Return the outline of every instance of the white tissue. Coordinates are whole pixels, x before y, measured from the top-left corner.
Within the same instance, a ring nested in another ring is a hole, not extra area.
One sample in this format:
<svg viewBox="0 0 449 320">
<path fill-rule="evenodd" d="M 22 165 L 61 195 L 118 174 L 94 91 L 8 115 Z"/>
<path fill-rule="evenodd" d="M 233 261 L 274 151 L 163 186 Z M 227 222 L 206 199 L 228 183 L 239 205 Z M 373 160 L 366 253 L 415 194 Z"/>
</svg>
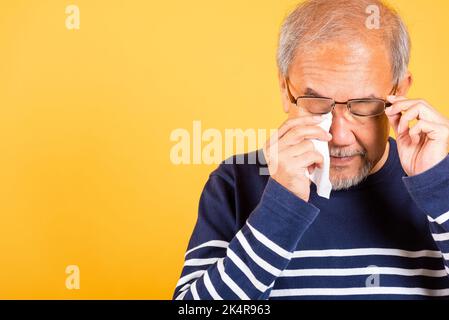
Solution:
<svg viewBox="0 0 449 320">
<path fill-rule="evenodd" d="M 317 187 L 317 194 L 322 197 L 329 199 L 332 187 L 329 177 L 330 163 L 330 158 L 329 153 L 328 142 L 312 139 L 312 143 L 314 144 L 315 150 L 319 152 L 323 156 L 324 160 L 322 168 L 315 168 L 311 175 L 307 169 L 305 174 Z M 332 112 L 327 114 L 323 115 L 323 121 L 318 125 L 322 128 L 327 132 L 329 132 L 331 126 L 332 120 Z"/>
</svg>

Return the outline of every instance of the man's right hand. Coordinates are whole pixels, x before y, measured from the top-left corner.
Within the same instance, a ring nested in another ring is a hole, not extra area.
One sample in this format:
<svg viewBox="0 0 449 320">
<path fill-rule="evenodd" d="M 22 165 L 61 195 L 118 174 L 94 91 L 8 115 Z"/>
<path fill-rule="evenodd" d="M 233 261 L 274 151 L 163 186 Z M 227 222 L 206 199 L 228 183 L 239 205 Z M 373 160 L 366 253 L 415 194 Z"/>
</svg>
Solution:
<svg viewBox="0 0 449 320">
<path fill-rule="evenodd" d="M 309 173 L 316 167 L 321 167 L 324 159 L 320 153 L 315 150 L 311 139 L 316 139 L 329 142 L 333 137 L 318 125 L 323 119 L 319 116 L 312 116 L 308 115 L 287 120 L 267 142 L 264 147 L 264 155 L 268 165 L 270 176 L 280 184 L 297 196 L 307 202 L 310 196 L 310 179 L 306 177 L 305 172 L 310 169 Z"/>
</svg>

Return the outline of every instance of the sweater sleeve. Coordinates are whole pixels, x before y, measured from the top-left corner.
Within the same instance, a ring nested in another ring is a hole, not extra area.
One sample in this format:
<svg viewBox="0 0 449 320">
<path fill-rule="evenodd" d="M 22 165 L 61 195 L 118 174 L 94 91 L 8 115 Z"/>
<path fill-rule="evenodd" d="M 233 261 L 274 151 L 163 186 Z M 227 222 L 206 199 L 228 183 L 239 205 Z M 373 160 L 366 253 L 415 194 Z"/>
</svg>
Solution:
<svg viewBox="0 0 449 320">
<path fill-rule="evenodd" d="M 200 200 L 198 218 L 185 255 L 185 260 L 181 276 L 176 286 L 173 298 L 178 300 L 205 299 L 222 299 L 226 300 L 245 299 L 267 299 L 275 280 L 287 266 L 295 249 L 303 234 L 318 215 L 319 209 L 297 197 L 270 177 L 259 202 L 239 231 L 234 229 L 236 221 L 235 206 L 235 189 L 232 182 L 219 175 L 213 173 L 206 184 Z"/>
<path fill-rule="evenodd" d="M 449 155 L 445 159 L 432 168 L 418 175 L 410 177 L 404 177 L 403 180 L 411 196 L 415 202 L 428 216 L 430 231 L 435 242 L 442 254 L 445 264 L 446 270 L 449 274 Z"/>
</svg>

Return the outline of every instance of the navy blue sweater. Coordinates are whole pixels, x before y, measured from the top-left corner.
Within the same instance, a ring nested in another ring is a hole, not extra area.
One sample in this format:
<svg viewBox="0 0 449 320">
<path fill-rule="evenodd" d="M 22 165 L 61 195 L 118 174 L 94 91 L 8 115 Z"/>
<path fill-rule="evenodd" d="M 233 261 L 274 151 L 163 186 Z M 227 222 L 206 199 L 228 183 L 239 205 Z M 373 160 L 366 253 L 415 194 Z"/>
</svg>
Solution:
<svg viewBox="0 0 449 320">
<path fill-rule="evenodd" d="M 417 299 L 449 297 L 449 156 L 430 170 L 413 177 L 407 177 L 400 164 L 395 140 L 391 138 L 389 156 L 383 167 L 360 184 L 347 190 L 332 192 L 329 200 L 318 196 L 312 183 L 310 201 L 303 201 L 268 176 L 259 174 L 263 161 L 248 165 L 249 155 L 245 155 L 245 164 L 222 164 L 210 175 L 200 199 L 198 219 L 189 243 L 182 272 L 174 293 L 175 299 Z"/>
</svg>

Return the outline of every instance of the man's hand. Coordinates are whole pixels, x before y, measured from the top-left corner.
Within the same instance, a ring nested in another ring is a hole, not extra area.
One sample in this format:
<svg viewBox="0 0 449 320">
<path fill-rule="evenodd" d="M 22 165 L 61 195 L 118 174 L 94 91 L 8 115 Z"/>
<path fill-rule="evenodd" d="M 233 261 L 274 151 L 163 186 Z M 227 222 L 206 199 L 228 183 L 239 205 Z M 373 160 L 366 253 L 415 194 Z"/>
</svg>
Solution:
<svg viewBox="0 0 449 320">
<path fill-rule="evenodd" d="M 314 146 L 310 139 L 317 139 L 325 141 L 330 141 L 333 137 L 318 125 L 322 120 L 322 116 L 302 116 L 296 118 L 287 120 L 272 137 L 268 140 L 263 149 L 265 158 L 267 162 L 269 171 L 272 178 L 300 198 L 307 202 L 310 195 L 310 180 L 305 175 L 306 170 L 312 170 L 316 166 L 321 167 L 323 160 L 322 155 L 314 149 Z"/>
<path fill-rule="evenodd" d="M 401 163 L 404 170 L 408 176 L 412 176 L 417 175 L 433 167 L 445 158 L 448 154 L 449 138 L 449 120 L 439 113 L 425 101 L 421 100 L 410 100 L 404 97 L 389 96 L 388 99 L 393 105 L 386 109 L 386 114 L 393 129 L 396 135 L 398 151 Z M 417 120 L 415 125 L 409 128 L 409 121 Z"/>
</svg>

